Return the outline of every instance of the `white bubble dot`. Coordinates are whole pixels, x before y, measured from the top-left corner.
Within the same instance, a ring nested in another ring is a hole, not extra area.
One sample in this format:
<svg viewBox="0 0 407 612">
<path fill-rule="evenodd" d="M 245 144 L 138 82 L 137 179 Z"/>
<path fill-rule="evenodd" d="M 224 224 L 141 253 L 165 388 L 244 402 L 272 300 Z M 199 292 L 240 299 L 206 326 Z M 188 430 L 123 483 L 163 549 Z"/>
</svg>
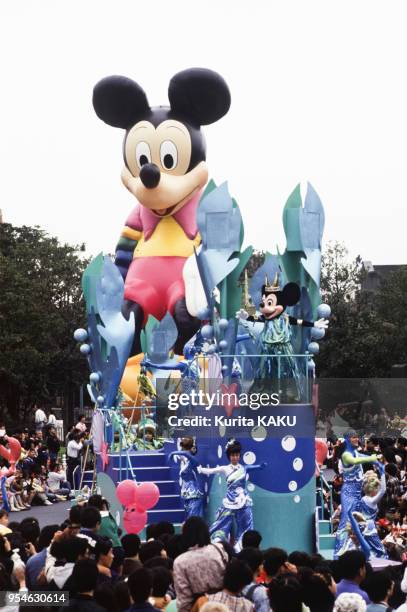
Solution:
<svg viewBox="0 0 407 612">
<path fill-rule="evenodd" d="M 222 479 L 220 475 L 218 478 L 218 482 L 220 486 L 222 483 Z"/>
<path fill-rule="evenodd" d="M 286 436 L 282 439 L 281 443 L 282 447 L 285 451 L 290 452 L 294 450 L 296 446 L 296 441 L 294 437 L 292 436 Z"/>
<path fill-rule="evenodd" d="M 221 445 L 218 445 L 217 454 L 218 454 L 218 458 L 221 458 L 222 456 L 222 451 L 223 453 Z"/>
<path fill-rule="evenodd" d="M 267 436 L 267 431 L 265 427 L 263 426 L 256 426 L 252 428 L 251 433 L 251 437 L 257 442 L 261 442 L 265 440 Z"/>
<path fill-rule="evenodd" d="M 181 488 L 182 484 L 182 478 L 179 478 L 179 485 Z"/>
<path fill-rule="evenodd" d="M 252 465 L 254 464 L 256 460 L 256 456 L 254 452 L 250 451 L 249 451 L 245 453 L 244 452 L 243 459 L 244 463 L 248 465 Z"/>
<path fill-rule="evenodd" d="M 295 495 L 293 498 L 293 500 L 295 503 L 299 503 L 301 501 L 301 497 L 299 495 Z"/>
<path fill-rule="evenodd" d="M 208 483 L 206 480 L 204 487 L 205 494 L 206 493 L 208 493 Z"/>
<path fill-rule="evenodd" d="M 296 481 L 290 481 L 288 485 L 289 490 L 292 491 L 296 491 L 298 486 Z"/>
<path fill-rule="evenodd" d="M 293 463 L 293 467 L 295 471 L 301 471 L 303 468 L 303 460 L 300 458 L 298 457 L 294 459 Z"/>
<path fill-rule="evenodd" d="M 253 492 L 255 489 L 255 485 L 253 483 L 249 482 L 247 485 L 247 487 L 248 491 Z"/>
<path fill-rule="evenodd" d="M 225 437 L 226 431 L 226 426 L 224 425 L 220 425 L 219 428 L 219 433 L 220 437 Z"/>
</svg>

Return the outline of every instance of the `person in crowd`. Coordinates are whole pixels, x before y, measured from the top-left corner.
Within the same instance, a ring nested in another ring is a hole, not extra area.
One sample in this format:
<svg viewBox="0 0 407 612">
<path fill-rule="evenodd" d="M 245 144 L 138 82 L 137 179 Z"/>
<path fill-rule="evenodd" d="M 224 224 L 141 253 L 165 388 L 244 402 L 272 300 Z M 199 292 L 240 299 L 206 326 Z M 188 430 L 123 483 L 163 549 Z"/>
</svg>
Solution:
<svg viewBox="0 0 407 612">
<path fill-rule="evenodd" d="M 365 583 L 365 588 L 371 602 L 367 607 L 367 612 L 386 612 L 389 608 L 389 598 L 393 595 L 394 587 L 394 582 L 389 573 L 385 570 L 375 572 L 370 576 L 367 579 Z"/>
<path fill-rule="evenodd" d="M 112 566 L 114 557 L 112 541 L 108 538 L 100 536 L 95 546 L 95 560 L 96 560 L 99 573 L 98 583 L 106 582 L 113 583 L 117 580 L 118 574 L 112 570 Z"/>
<path fill-rule="evenodd" d="M 152 540 L 142 544 L 139 551 L 139 558 L 143 565 L 149 560 L 157 556 L 166 557 L 166 552 L 164 544 L 161 540 Z"/>
<path fill-rule="evenodd" d="M 366 558 L 362 551 L 353 550 L 345 553 L 339 558 L 339 572 L 342 577 L 337 586 L 337 594 L 338 596 L 344 593 L 355 593 L 361 596 L 368 605 L 370 602 L 368 595 L 360 586 L 366 577 Z"/>
<path fill-rule="evenodd" d="M 155 609 L 165 610 L 171 601 L 171 597 L 168 593 L 173 580 L 171 571 L 164 567 L 156 566 L 151 568 L 152 580 L 152 592 L 149 601 Z"/>
<path fill-rule="evenodd" d="M 79 536 L 87 538 L 90 547 L 94 555 L 96 544 L 103 538 L 99 535 L 99 531 L 102 519 L 99 511 L 97 508 L 90 506 L 86 506 L 81 510 L 80 517 L 81 528 L 79 532 Z"/>
<path fill-rule="evenodd" d="M 7 511 L 3 508 L 1 509 L 0 510 L 0 536 L 4 535 L 10 531 L 9 528 L 9 515 Z"/>
<path fill-rule="evenodd" d="M 71 577 L 75 563 L 79 560 L 87 558 L 89 553 L 89 547 L 88 543 L 85 539 L 78 536 L 66 537 L 64 533 L 57 533 L 54 538 L 48 554 L 46 560 L 44 571 L 45 577 L 47 581 L 49 590 L 65 590 L 70 591 L 72 587 Z"/>
<path fill-rule="evenodd" d="M 274 578 L 269 585 L 269 595 L 271 608 L 273 612 L 302 612 L 310 609 L 303 607 L 302 596 L 302 591 L 300 583 L 297 577 L 292 574 L 281 574 Z"/>
<path fill-rule="evenodd" d="M 128 585 L 131 597 L 133 602 L 132 606 L 128 608 L 128 612 L 153 612 L 158 609 L 154 607 L 149 601 L 152 591 L 153 581 L 151 572 L 144 568 L 140 568 L 131 574 L 128 579 Z"/>
<path fill-rule="evenodd" d="M 280 548 L 271 548 L 264 551 L 263 566 L 264 573 L 263 578 L 265 583 L 268 584 L 275 578 L 280 575 L 286 574 L 288 573 L 293 574 L 297 573 L 297 569 L 295 565 L 289 562 L 287 552 Z"/>
<path fill-rule="evenodd" d="M 76 425 L 75 424 L 75 429 L 82 433 L 86 432 L 87 430 L 87 426 L 85 420 L 85 415 L 81 414 L 78 419 L 78 421 Z"/>
<path fill-rule="evenodd" d="M 242 593 L 244 597 L 253 603 L 256 612 L 270 612 L 270 606 L 267 588 L 263 585 L 258 583 L 257 580 L 263 568 L 263 553 L 257 548 L 251 547 L 244 547 L 237 557 L 240 560 L 244 562 L 249 566 L 253 573 L 253 577 L 251 583 L 243 588 Z"/>
<path fill-rule="evenodd" d="M 140 567 L 141 567 L 141 563 L 139 559 L 139 552 L 141 543 L 140 538 L 137 534 L 125 534 L 121 539 L 121 545 L 124 551 L 123 575 L 128 576 L 134 571 Z"/>
<path fill-rule="evenodd" d="M 93 494 L 88 501 L 88 506 L 93 506 L 99 510 L 101 517 L 101 524 L 98 531 L 99 535 L 109 538 L 112 542 L 114 548 L 119 548 L 122 550 L 118 527 L 116 522 L 109 510 L 109 502 L 99 494 Z"/>
<path fill-rule="evenodd" d="M 46 440 L 46 444 L 48 451 L 49 459 L 51 463 L 56 463 L 60 449 L 60 444 L 55 427 L 50 427 L 48 430 L 48 434 Z"/>
<path fill-rule="evenodd" d="M 70 485 L 66 478 L 66 474 L 63 468 L 61 463 L 54 462 L 53 464 L 51 461 L 49 468 L 47 479 L 47 484 L 49 488 L 50 492 L 57 496 L 67 499 L 70 495 L 71 489 Z"/>
<path fill-rule="evenodd" d="M 210 543 L 209 529 L 204 520 L 199 517 L 190 517 L 184 524 L 182 530 L 183 542 L 186 552 L 178 556 L 174 562 L 174 584 L 177 595 L 178 612 L 189 612 L 194 602 L 200 594 L 219 591 L 223 585 L 223 578 L 229 558 L 221 543 Z"/>
<path fill-rule="evenodd" d="M 59 525 L 55 524 L 51 524 L 42 528 L 38 539 L 38 543 L 36 547 L 36 553 L 29 558 L 26 564 L 26 578 L 28 589 L 40 590 L 40 585 L 38 582 L 38 578 L 44 569 L 47 555 L 47 549 L 50 545 L 55 535 L 59 530 Z"/>
<path fill-rule="evenodd" d="M 67 612 L 106 612 L 106 609 L 95 602 L 93 596 L 97 583 L 99 574 L 97 566 L 95 561 L 90 559 L 82 559 L 75 563 L 71 576 L 73 596 L 69 599 L 69 604 L 62 609 Z"/>
<path fill-rule="evenodd" d="M 202 596 L 197 600 L 195 608 L 199 611 L 203 604 L 209 601 L 219 602 L 224 604 L 230 610 L 237 612 L 254 612 L 254 604 L 242 595 L 242 590 L 252 582 L 252 571 L 245 562 L 238 559 L 232 559 L 227 565 L 225 570 L 222 590 L 214 593 Z"/>
<path fill-rule="evenodd" d="M 56 416 L 52 408 L 49 412 L 47 420 L 48 427 L 49 426 L 55 427 L 57 422 Z"/>
<path fill-rule="evenodd" d="M 36 431 L 42 431 L 47 422 L 47 417 L 44 411 L 44 410 L 37 406 L 34 414 L 34 418 Z"/>
<path fill-rule="evenodd" d="M 82 438 L 80 433 L 74 433 L 67 445 L 67 479 L 72 489 L 76 489 L 76 484 L 75 480 L 79 481 L 78 475 L 76 473 L 77 469 L 80 465 L 80 454 L 82 450 L 83 446 Z"/>
<path fill-rule="evenodd" d="M 262 536 L 261 535 L 258 531 L 254 530 L 249 530 L 244 533 L 244 534 L 242 538 L 242 548 L 259 548 L 262 540 Z"/>
<path fill-rule="evenodd" d="M 333 612 L 366 612 L 367 605 L 363 598 L 359 594 L 355 593 L 342 593 L 336 600 L 334 605 Z"/>
</svg>

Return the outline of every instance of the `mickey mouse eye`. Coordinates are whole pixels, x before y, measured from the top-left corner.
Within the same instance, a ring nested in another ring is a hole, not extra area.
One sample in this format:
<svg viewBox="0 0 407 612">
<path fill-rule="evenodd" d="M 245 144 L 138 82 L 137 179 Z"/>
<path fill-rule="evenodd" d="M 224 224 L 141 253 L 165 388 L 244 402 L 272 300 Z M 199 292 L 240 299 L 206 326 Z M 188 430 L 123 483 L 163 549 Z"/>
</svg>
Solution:
<svg viewBox="0 0 407 612">
<path fill-rule="evenodd" d="M 270 308 L 273 304 L 274 303 L 270 300 L 268 300 L 267 304 Z"/>
<path fill-rule="evenodd" d="M 172 141 L 165 141 L 161 144 L 160 151 L 160 155 L 161 163 L 163 167 L 169 170 L 175 168 L 177 164 L 178 160 L 178 153 L 177 149 L 175 145 Z"/>
<path fill-rule="evenodd" d="M 142 141 L 136 145 L 136 160 L 140 170 L 142 166 L 148 163 L 151 163 L 151 153 L 149 145 L 146 142 Z"/>
</svg>

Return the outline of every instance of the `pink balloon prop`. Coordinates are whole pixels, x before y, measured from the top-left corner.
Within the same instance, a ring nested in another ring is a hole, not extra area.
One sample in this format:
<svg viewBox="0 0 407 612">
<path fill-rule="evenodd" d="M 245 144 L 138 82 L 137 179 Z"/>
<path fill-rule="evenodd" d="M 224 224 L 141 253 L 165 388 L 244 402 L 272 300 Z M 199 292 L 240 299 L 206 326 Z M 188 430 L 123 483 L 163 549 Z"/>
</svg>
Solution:
<svg viewBox="0 0 407 612">
<path fill-rule="evenodd" d="M 147 482 L 143 482 L 137 486 L 134 501 L 138 508 L 143 511 L 148 510 L 154 507 L 157 503 L 159 499 L 160 495 L 159 489 L 155 483 Z"/>
<path fill-rule="evenodd" d="M 136 534 L 143 530 L 147 523 L 147 513 L 144 511 L 140 511 L 137 504 L 133 503 L 125 508 L 123 515 L 123 525 L 128 534 Z"/>
<path fill-rule="evenodd" d="M 325 441 L 319 438 L 316 438 L 315 443 L 315 445 L 316 461 L 318 465 L 323 465 L 327 456 L 328 448 L 327 450 L 327 445 Z"/>
<path fill-rule="evenodd" d="M 21 445 L 18 439 L 12 437 L 8 437 L 7 440 L 8 445 L 10 450 L 11 460 L 12 462 L 16 462 L 20 459 L 21 451 Z"/>
<path fill-rule="evenodd" d="M 136 497 L 137 485 L 135 481 L 131 480 L 124 480 L 117 485 L 116 491 L 116 495 L 120 503 L 124 506 L 129 506 L 135 502 Z"/>
</svg>

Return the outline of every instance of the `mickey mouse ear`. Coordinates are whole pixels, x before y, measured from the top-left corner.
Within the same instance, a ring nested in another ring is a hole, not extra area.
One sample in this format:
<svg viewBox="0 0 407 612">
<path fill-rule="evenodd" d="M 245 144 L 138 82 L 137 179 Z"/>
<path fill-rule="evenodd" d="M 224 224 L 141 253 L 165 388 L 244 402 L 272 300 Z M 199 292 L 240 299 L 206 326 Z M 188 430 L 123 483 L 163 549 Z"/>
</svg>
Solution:
<svg viewBox="0 0 407 612">
<path fill-rule="evenodd" d="M 135 81 L 123 76 L 111 76 L 103 79 L 96 84 L 93 91 L 93 103 L 94 109 L 98 117 L 111 126 L 127 129 L 135 124 L 150 109 L 146 95 L 143 89 Z"/>
<path fill-rule="evenodd" d="M 177 73 L 171 80 L 169 86 L 168 95 L 171 107 L 173 111 L 190 120 L 197 125 L 207 125 L 215 122 L 227 113 L 230 107 L 231 101 L 230 91 L 224 79 L 217 73 L 208 69 L 200 68 L 192 68 Z"/>
<path fill-rule="evenodd" d="M 299 286 L 295 282 L 290 282 L 285 285 L 282 292 L 282 302 L 287 306 L 292 306 L 298 303 L 300 299 L 301 295 L 301 291 Z"/>
</svg>

